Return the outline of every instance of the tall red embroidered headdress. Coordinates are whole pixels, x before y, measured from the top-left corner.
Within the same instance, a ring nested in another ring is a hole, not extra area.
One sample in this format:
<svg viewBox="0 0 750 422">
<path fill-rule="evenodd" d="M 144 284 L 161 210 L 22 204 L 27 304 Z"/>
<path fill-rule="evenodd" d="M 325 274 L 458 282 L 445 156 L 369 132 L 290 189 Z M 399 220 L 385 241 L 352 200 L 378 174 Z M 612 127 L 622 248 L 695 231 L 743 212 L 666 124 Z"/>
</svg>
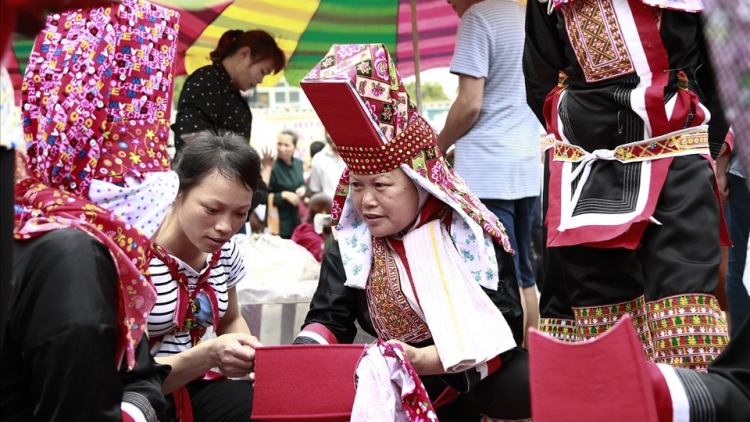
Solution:
<svg viewBox="0 0 750 422">
<path fill-rule="evenodd" d="M 356 44 L 352 45 L 334 45 L 319 64 L 301 81 L 301 85 L 347 165 L 333 201 L 332 212 L 335 220 L 348 286 L 365 288 L 372 260 L 371 234 L 348 198 L 349 185 L 348 172 L 363 174 L 384 173 L 400 167 L 419 187 L 451 207 L 453 214 L 451 234 L 457 247 L 477 282 L 488 288 L 496 288 L 498 281 L 493 239 L 511 252 L 507 236 L 501 224 L 469 190 L 466 184 L 447 163 L 436 146 L 436 135 L 432 127 L 418 114 L 409 97 L 387 50 L 383 44 Z"/>
<path fill-rule="evenodd" d="M 151 253 L 150 239 L 177 193 L 178 181 L 176 174 L 170 171 L 170 160 L 167 151 L 171 105 L 173 64 L 179 26 L 177 13 L 143 0 L 124 0 L 117 5 L 50 14 L 45 28 L 38 36 L 24 76 L 22 98 L 24 136 L 26 141 L 28 177 L 16 184 L 16 240 L 28 239 L 55 229 L 70 227 L 86 232 L 107 246 L 116 265 L 120 281 L 120 350 L 130 367 L 134 364 L 134 350 L 145 330 L 147 317 L 157 297 L 148 272 Z"/>
</svg>

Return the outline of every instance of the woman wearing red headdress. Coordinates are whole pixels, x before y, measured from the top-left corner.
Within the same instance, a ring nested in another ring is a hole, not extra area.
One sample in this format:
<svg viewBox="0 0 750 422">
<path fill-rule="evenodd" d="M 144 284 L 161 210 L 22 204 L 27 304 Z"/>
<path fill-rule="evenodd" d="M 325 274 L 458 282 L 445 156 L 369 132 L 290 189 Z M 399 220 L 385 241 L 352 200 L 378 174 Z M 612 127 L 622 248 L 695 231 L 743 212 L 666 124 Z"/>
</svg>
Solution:
<svg viewBox="0 0 750 422">
<path fill-rule="evenodd" d="M 333 199 L 332 213 L 336 223 L 338 241 L 332 244 L 323 260 L 320 280 L 296 344 L 323 344 L 352 343 L 357 332 L 355 321 L 369 334 L 378 338 L 388 355 L 394 346 L 402 349 L 416 376 L 415 385 L 425 384 L 426 394 L 404 397 L 403 411 L 422 415 L 424 421 L 436 416 L 441 420 L 526 420 L 531 416 L 528 391 L 527 352 L 519 346 L 523 341 L 523 316 L 508 237 L 495 215 L 486 209 L 451 168 L 437 148 L 435 131 L 415 110 L 384 45 L 334 45 L 320 64 L 300 83 L 348 167 Z M 380 419 L 355 419 L 393 408 L 373 400 L 392 387 L 373 380 L 360 364 L 353 420 L 405 420 L 380 414 Z M 399 399 L 395 408 L 403 407 Z"/>
</svg>

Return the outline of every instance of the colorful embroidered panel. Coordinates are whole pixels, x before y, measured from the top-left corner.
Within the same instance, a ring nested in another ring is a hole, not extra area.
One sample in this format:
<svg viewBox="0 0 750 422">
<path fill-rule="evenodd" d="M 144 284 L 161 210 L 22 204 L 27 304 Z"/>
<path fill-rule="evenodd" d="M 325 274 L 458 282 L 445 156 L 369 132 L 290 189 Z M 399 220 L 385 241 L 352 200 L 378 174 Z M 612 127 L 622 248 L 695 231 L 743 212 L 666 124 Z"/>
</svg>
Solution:
<svg viewBox="0 0 750 422">
<path fill-rule="evenodd" d="M 573 311 L 576 318 L 576 325 L 578 337 L 580 341 L 591 339 L 609 330 L 623 315 L 630 314 L 632 323 L 641 340 L 646 358 L 649 360 L 653 360 L 653 345 L 651 332 L 649 330 L 648 319 L 646 313 L 646 309 L 645 298 L 642 296 L 632 301 L 596 307 L 582 307 L 578 308 L 574 307 Z"/>
<path fill-rule="evenodd" d="M 539 331 L 559 340 L 569 342 L 574 342 L 578 341 L 578 337 L 577 333 L 575 320 L 570 319 L 548 318 L 540 318 L 539 323 Z"/>
<path fill-rule="evenodd" d="M 700 128 L 680 131 L 643 141 L 621 145 L 612 152 L 614 158 L 621 162 L 632 162 L 653 160 L 668 157 L 691 154 L 710 154 L 707 129 Z M 578 146 L 559 141 L 551 141 L 555 161 L 577 162 L 582 160 L 591 154 Z"/>
<path fill-rule="evenodd" d="M 583 71 L 587 82 L 596 82 L 636 72 L 616 16 L 612 0 L 582 0 L 562 9 L 566 24 L 566 28 L 574 51 Z"/>
<path fill-rule="evenodd" d="M 377 332 L 379 338 L 387 341 L 393 339 L 409 343 L 416 343 L 430 339 L 431 334 L 426 324 L 410 306 L 401 288 L 401 282 L 395 260 L 388 249 L 383 238 L 373 238 L 373 257 L 374 261 L 371 276 L 366 289 L 369 310 L 373 325 Z"/>
<path fill-rule="evenodd" d="M 348 138 L 343 142 L 342 136 L 336 137 L 337 128 L 330 128 L 331 136 L 338 146 L 377 147 L 392 140 L 404 131 L 415 110 L 414 105 L 409 103 L 408 94 L 393 64 L 390 54 L 382 44 L 347 44 L 343 45 L 333 45 L 320 63 L 313 68 L 304 79 L 301 86 L 306 89 L 304 82 L 328 80 L 348 80 L 355 88 L 367 112 L 377 127 L 381 140 L 368 137 Z M 352 104 L 340 104 L 345 107 Z"/>
<path fill-rule="evenodd" d="M 654 362 L 685 368 L 703 370 L 723 351 L 729 340 L 727 326 L 715 297 L 711 295 L 697 294 L 675 296 L 648 303 L 648 318 L 654 342 L 655 351 Z"/>
<path fill-rule="evenodd" d="M 701 12 L 705 7 L 704 0 L 639 0 L 643 3 L 654 8 L 660 8 L 676 10 L 688 12 Z M 566 4 L 570 4 L 580 2 L 577 0 L 552 0 L 552 3 L 556 9 L 560 9 Z M 545 4 L 546 0 L 538 0 Z"/>
</svg>

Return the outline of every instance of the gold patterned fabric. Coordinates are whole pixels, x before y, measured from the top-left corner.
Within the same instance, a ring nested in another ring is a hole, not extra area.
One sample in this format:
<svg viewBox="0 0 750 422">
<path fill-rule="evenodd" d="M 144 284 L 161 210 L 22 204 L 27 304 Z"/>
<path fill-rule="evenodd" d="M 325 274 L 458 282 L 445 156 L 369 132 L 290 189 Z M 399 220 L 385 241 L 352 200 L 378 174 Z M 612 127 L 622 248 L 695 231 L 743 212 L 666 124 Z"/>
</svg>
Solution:
<svg viewBox="0 0 750 422">
<path fill-rule="evenodd" d="M 561 9 L 565 17 L 567 31 L 578 61 L 581 65 L 587 82 L 595 82 L 613 78 L 636 72 L 631 57 L 624 39 L 624 35 L 616 16 L 612 0 L 582 0 Z"/>
<path fill-rule="evenodd" d="M 724 350 L 729 340 L 726 322 L 723 317 L 717 300 L 713 295 L 701 294 L 686 294 L 669 297 L 656 301 L 648 302 L 648 319 L 654 342 L 654 361 L 674 366 L 698 370 L 705 370 L 709 364 Z"/>
<path fill-rule="evenodd" d="M 632 162 L 652 160 L 690 153 L 697 154 L 709 154 L 708 131 L 704 128 L 687 131 L 681 131 L 640 142 L 631 143 L 622 145 L 613 150 L 614 158 L 621 162 Z M 591 154 L 578 146 L 559 141 L 552 140 L 547 143 L 554 148 L 553 154 L 556 161 L 576 162 Z"/>
<path fill-rule="evenodd" d="M 410 306 L 402 290 L 398 269 L 393 255 L 383 238 L 373 238 L 373 265 L 371 275 L 366 290 L 368 306 L 373 325 L 380 339 L 387 340 L 397 340 L 412 344 L 424 341 L 432 337 L 426 324 Z"/>
</svg>

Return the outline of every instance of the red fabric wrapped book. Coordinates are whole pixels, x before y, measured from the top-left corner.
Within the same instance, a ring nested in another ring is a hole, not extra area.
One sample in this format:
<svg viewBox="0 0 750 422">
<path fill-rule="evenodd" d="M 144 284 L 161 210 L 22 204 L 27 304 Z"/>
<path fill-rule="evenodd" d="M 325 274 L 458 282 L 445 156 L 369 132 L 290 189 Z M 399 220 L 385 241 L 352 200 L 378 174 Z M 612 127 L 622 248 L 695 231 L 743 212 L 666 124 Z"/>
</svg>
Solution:
<svg viewBox="0 0 750 422">
<path fill-rule="evenodd" d="M 357 364 L 365 349 L 365 345 L 297 345 L 267 346 L 256 349 L 255 366 L 255 388 L 253 400 L 252 419 L 260 421 L 291 421 L 324 422 L 347 421 L 351 413 L 355 395 L 355 372 Z"/>
</svg>

